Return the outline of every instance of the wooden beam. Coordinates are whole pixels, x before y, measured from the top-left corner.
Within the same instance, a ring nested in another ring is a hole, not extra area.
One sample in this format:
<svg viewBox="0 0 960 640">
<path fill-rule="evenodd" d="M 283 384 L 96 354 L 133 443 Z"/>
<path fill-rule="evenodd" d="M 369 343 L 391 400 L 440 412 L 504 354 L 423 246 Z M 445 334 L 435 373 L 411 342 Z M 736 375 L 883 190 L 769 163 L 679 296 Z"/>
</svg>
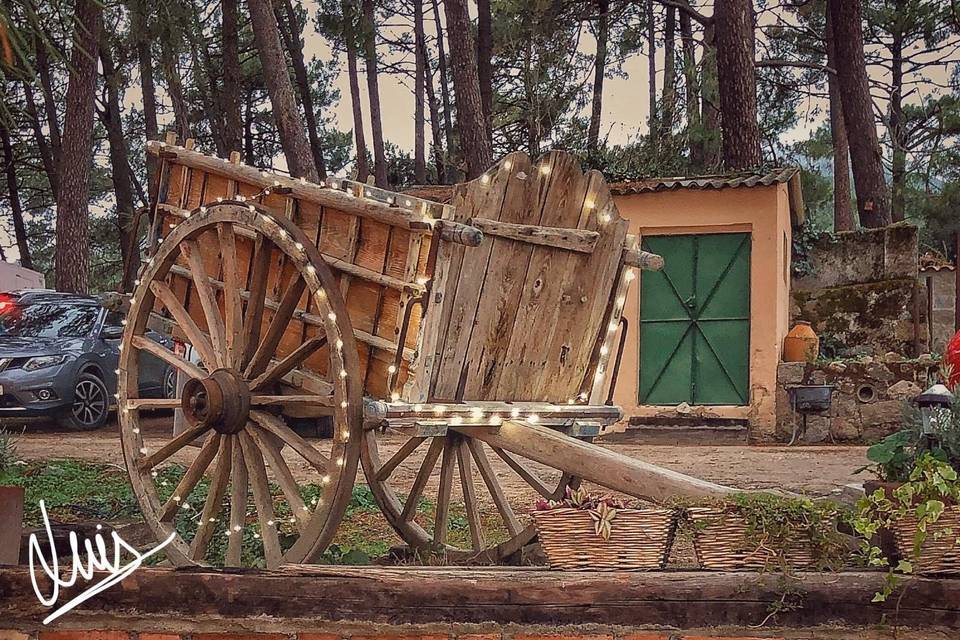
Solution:
<svg viewBox="0 0 960 640">
<path fill-rule="evenodd" d="M 582 253 L 593 253 L 600 234 L 595 231 L 565 228 L 550 227 L 528 224 L 520 224 L 505 222 L 482 218 L 474 218 L 468 223 L 479 229 L 486 234 L 533 244 L 559 248 Z"/>
<path fill-rule="evenodd" d="M 637 249 L 624 249 L 623 254 L 623 261 L 625 265 L 644 270 L 660 271 L 664 265 L 664 259 L 659 255 Z"/>
<path fill-rule="evenodd" d="M 635 497 L 660 502 L 675 496 L 710 497 L 733 493 L 734 489 L 695 478 L 616 453 L 603 447 L 576 440 L 544 426 L 505 420 L 498 431 L 471 430 L 470 436 L 497 448 L 510 452 L 616 491 Z M 455 426 L 450 426 L 454 430 L 460 430 Z"/>
</svg>

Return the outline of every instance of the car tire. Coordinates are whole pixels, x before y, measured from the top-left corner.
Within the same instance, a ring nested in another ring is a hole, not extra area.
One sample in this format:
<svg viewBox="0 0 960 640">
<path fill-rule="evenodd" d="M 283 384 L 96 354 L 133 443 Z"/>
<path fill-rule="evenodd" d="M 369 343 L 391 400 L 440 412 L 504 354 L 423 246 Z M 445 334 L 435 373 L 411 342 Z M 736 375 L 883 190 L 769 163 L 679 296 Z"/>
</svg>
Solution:
<svg viewBox="0 0 960 640">
<path fill-rule="evenodd" d="M 172 367 L 167 367 L 164 372 L 164 373 L 161 385 L 161 397 L 167 399 L 173 399 L 177 397 L 177 377 L 178 371 Z"/>
<path fill-rule="evenodd" d="M 108 391 L 103 381 L 92 373 L 84 372 L 78 376 L 74 389 L 74 400 L 71 406 L 64 412 L 59 421 L 62 426 L 73 431 L 88 431 L 98 429 L 105 425 L 109 414 L 110 404 Z"/>
</svg>

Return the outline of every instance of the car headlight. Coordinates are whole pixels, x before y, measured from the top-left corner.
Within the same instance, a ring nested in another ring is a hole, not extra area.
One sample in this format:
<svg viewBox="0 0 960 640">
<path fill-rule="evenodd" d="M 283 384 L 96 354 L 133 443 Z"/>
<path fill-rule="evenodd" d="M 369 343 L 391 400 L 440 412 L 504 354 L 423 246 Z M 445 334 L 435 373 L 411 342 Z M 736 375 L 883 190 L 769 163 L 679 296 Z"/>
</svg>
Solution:
<svg viewBox="0 0 960 640">
<path fill-rule="evenodd" d="M 61 354 L 57 355 L 41 356 L 31 358 L 23 366 L 23 370 L 32 371 L 50 367 L 62 364 L 68 360 L 69 356 L 65 354 Z"/>
</svg>

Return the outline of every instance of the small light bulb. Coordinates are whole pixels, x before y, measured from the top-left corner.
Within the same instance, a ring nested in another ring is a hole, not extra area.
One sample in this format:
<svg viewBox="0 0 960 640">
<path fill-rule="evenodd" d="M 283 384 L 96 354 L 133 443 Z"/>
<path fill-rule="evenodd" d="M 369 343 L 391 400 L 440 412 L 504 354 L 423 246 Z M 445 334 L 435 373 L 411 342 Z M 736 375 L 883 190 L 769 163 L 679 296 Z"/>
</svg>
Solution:
<svg viewBox="0 0 960 640">
<path fill-rule="evenodd" d="M 532 413 L 527 416 L 527 421 L 532 424 L 536 424 L 539 420 L 539 417 L 536 413 Z"/>
<path fill-rule="evenodd" d="M 628 282 L 630 282 L 634 280 L 636 276 L 632 269 L 628 269 L 625 273 L 624 275 L 624 279 Z"/>
<path fill-rule="evenodd" d="M 442 415 L 447 411 L 447 407 L 444 405 L 438 405 L 433 408 L 433 410 L 434 414 L 440 416 L 438 415 Z"/>
<path fill-rule="evenodd" d="M 400 398 L 400 394 L 396 392 L 395 392 L 391 394 L 391 401 L 395 403 L 399 402 Z"/>
<path fill-rule="evenodd" d="M 462 416 L 456 415 L 455 415 L 450 418 L 450 424 L 453 425 L 460 425 L 464 422 Z"/>
<path fill-rule="evenodd" d="M 423 410 L 423 405 L 421 404 L 415 404 L 413 408 L 414 411 L 419 413 L 420 412 Z"/>
<path fill-rule="evenodd" d="M 395 365 L 391 364 L 388 368 L 388 373 L 392 374 L 396 373 L 397 369 Z"/>
<path fill-rule="evenodd" d="M 516 418 L 520 416 L 521 412 L 519 408 L 515 408 L 511 410 L 511 417 Z"/>
</svg>

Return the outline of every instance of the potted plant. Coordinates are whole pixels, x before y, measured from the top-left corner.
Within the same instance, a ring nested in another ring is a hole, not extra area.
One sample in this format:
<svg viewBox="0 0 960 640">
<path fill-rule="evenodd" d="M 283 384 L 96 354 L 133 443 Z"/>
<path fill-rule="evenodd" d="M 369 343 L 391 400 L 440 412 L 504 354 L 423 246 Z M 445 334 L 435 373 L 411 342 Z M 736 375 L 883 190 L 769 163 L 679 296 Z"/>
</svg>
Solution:
<svg viewBox="0 0 960 640">
<path fill-rule="evenodd" d="M 849 557 L 848 539 L 837 531 L 837 524 L 845 515 L 838 503 L 760 493 L 731 495 L 704 505 L 692 506 L 686 509 L 686 516 L 694 530 L 694 547 L 699 567 L 710 570 L 778 570 L 782 571 L 839 569 Z"/>
<path fill-rule="evenodd" d="M 533 514 L 540 541 L 551 567 L 560 569 L 600 571 L 611 570 L 651 570 L 665 568 L 676 529 L 677 516 L 675 510 L 627 503 L 611 496 L 587 493 L 583 488 L 568 492 L 562 501 L 538 500 Z"/>
</svg>

